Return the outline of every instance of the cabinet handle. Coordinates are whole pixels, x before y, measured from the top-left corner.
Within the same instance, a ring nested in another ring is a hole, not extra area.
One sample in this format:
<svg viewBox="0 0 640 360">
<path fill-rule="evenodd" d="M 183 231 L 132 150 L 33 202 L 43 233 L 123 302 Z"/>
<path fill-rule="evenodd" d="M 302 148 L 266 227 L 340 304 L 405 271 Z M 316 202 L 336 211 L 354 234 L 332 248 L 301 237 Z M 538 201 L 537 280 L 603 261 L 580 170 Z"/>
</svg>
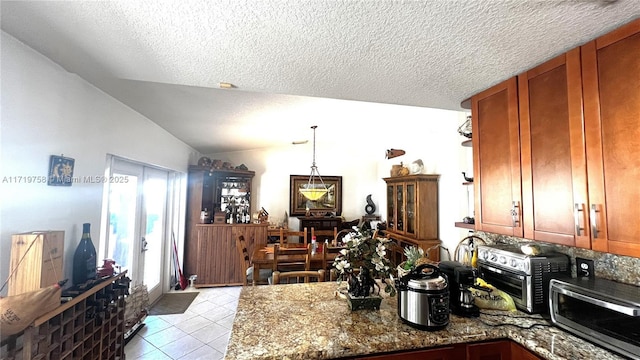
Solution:
<svg viewBox="0 0 640 360">
<path fill-rule="evenodd" d="M 519 227 L 520 222 L 519 217 L 519 202 L 517 201 L 513 201 L 512 204 L 511 212 L 513 227 Z"/>
<path fill-rule="evenodd" d="M 581 221 L 580 220 L 580 215 L 579 213 L 584 211 L 583 206 L 583 204 L 574 203 L 574 216 L 575 226 L 576 236 L 582 236 L 581 232 L 585 230 L 585 228 L 580 226 Z"/>
<path fill-rule="evenodd" d="M 591 207 L 591 222 L 592 234 L 592 238 L 598 238 L 599 231 L 597 225 L 597 213 L 600 211 L 597 208 L 596 204 L 592 204 Z"/>
</svg>

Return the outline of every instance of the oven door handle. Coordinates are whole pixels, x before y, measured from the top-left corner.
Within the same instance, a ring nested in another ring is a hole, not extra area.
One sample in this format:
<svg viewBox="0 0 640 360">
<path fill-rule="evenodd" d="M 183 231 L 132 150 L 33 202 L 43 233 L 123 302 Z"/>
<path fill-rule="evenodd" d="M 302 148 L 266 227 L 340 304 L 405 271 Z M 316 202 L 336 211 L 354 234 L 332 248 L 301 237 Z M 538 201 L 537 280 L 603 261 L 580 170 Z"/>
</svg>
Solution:
<svg viewBox="0 0 640 360">
<path fill-rule="evenodd" d="M 583 301 L 589 303 L 614 311 L 631 316 L 637 317 L 640 316 L 640 308 L 625 305 L 621 304 L 616 304 L 609 301 L 605 301 L 595 298 L 567 289 L 563 287 L 557 287 L 555 291 L 563 294 Z"/>
</svg>

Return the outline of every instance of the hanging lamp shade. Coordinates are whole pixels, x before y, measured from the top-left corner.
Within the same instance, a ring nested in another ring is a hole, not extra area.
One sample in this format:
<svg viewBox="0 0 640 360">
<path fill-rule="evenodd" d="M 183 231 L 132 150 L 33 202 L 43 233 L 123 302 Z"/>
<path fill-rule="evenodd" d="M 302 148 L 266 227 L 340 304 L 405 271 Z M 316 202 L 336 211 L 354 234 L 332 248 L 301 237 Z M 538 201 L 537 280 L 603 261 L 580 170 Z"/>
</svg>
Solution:
<svg viewBox="0 0 640 360">
<path fill-rule="evenodd" d="M 308 183 L 304 188 L 299 189 L 299 192 L 307 199 L 311 201 L 316 201 L 323 197 L 323 196 L 329 192 L 321 177 L 317 169 L 315 158 L 315 129 L 317 128 L 317 124 L 311 127 L 313 130 L 313 159 L 311 168 L 311 172 Z"/>
<path fill-rule="evenodd" d="M 315 188 L 305 188 L 299 190 L 302 195 L 309 200 L 314 201 L 316 201 L 326 194 L 328 191 L 327 189 Z"/>
</svg>

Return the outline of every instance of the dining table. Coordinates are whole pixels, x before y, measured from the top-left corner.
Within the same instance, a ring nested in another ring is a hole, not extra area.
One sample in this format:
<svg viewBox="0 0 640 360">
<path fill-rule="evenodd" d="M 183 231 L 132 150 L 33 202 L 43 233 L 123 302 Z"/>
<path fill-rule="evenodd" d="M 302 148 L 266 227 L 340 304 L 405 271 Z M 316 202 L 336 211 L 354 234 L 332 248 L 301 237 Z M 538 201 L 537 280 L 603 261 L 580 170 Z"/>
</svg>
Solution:
<svg viewBox="0 0 640 360">
<path fill-rule="evenodd" d="M 256 247 L 253 251 L 251 258 L 251 262 L 254 268 L 254 274 L 260 274 L 260 269 L 269 268 L 273 268 L 274 260 L 274 246 L 266 246 L 264 247 Z M 312 254 L 310 261 L 311 270 L 327 269 L 327 264 L 323 264 L 323 256 L 322 249 L 321 246 L 315 254 Z M 287 254 L 279 253 L 278 258 L 278 262 L 300 262 L 305 261 L 306 255 L 298 254 Z M 326 256 L 326 263 L 332 262 L 339 253 L 336 251 L 327 251 Z M 288 244 L 287 247 L 304 247 L 304 244 L 297 244 Z M 256 285 L 258 279 L 254 276 L 253 281 L 253 285 Z"/>
</svg>

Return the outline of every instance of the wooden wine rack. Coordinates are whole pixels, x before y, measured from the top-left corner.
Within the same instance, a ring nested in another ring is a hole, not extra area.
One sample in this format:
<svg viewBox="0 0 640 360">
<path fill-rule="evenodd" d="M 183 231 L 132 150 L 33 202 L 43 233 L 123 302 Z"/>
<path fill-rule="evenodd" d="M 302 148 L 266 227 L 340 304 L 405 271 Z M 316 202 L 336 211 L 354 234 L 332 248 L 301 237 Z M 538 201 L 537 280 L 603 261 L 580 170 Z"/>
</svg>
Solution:
<svg viewBox="0 0 640 360">
<path fill-rule="evenodd" d="M 123 272 L 98 284 L 52 311 L 40 317 L 21 334 L 5 340 L 6 347 L 3 352 L 3 357 L 9 360 L 72 359 L 84 359 L 88 360 L 105 359 L 124 359 L 125 333 L 125 289 L 115 286 L 127 273 Z"/>
</svg>

